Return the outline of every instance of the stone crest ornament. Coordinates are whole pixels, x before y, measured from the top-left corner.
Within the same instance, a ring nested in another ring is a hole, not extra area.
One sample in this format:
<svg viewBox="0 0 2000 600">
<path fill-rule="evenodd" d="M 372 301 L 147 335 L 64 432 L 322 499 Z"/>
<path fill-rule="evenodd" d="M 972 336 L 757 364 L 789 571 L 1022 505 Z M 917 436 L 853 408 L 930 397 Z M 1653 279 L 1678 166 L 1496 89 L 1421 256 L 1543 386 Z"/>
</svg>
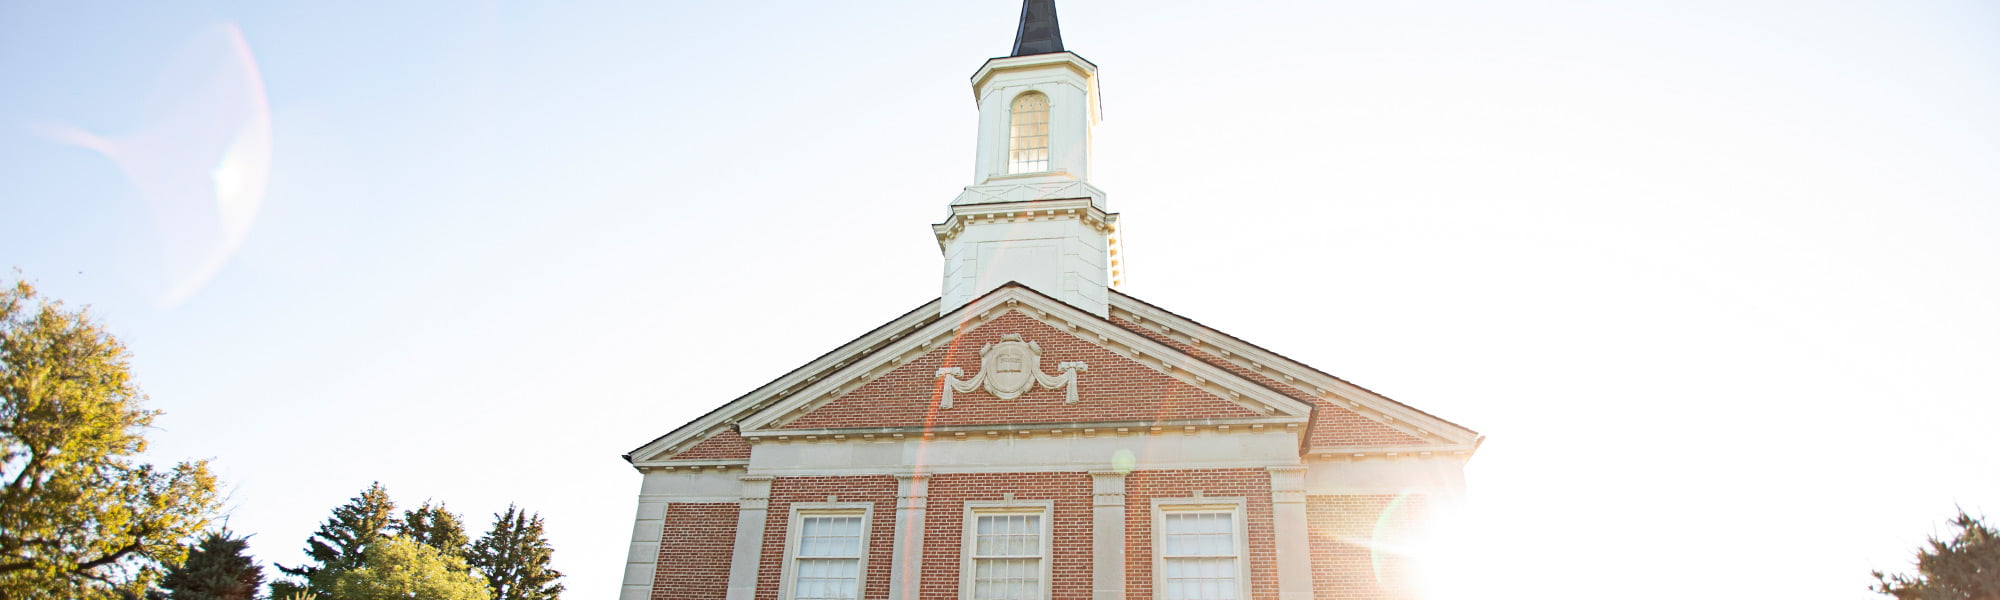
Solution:
<svg viewBox="0 0 2000 600">
<path fill-rule="evenodd" d="M 1061 362 L 1057 367 L 1058 375 L 1049 375 L 1041 372 L 1041 350 L 1036 342 L 1024 341 L 1020 334 L 1005 334 L 999 342 L 986 345 L 980 350 L 981 371 L 968 381 L 960 378 L 965 374 L 961 368 L 953 367 L 939 369 L 936 376 L 944 380 L 940 408 L 952 408 L 954 392 L 969 393 L 981 387 L 999 399 L 1012 400 L 1031 390 L 1037 384 L 1050 390 L 1063 385 L 1067 387 L 1066 403 L 1078 403 L 1076 384 L 1080 372 L 1088 370 L 1084 362 Z"/>
</svg>

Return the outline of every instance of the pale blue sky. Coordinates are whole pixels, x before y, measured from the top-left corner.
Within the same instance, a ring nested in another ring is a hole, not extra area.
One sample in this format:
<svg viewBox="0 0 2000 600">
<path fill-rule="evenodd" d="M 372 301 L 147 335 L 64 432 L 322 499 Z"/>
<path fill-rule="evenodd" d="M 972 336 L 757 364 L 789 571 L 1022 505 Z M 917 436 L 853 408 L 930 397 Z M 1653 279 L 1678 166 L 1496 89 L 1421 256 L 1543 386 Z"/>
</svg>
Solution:
<svg viewBox="0 0 2000 600">
<path fill-rule="evenodd" d="M 1129 293 L 1488 434 L 1468 473 L 1473 498 L 1456 542 L 1470 557 L 1455 580 L 1558 597 L 1865 597 L 1868 568 L 1895 569 L 1955 504 L 2000 513 L 2000 455 L 1991 439 L 2000 400 L 2000 8 L 1985 2 L 1200 2 L 1060 1 L 1066 44 L 1103 68 L 1105 120 L 1097 135 L 1095 182 L 1124 216 Z M 574 598 L 615 594 L 639 478 L 617 456 L 936 295 L 940 260 L 927 228 L 971 175 L 974 110 L 965 78 L 1011 43 L 1017 1 L 946 2 L 350 3 L 316 6 L 245 2 L 0 4 L 0 266 L 18 267 L 48 294 L 87 306 L 131 347 L 142 383 L 164 414 L 151 437 L 158 460 L 210 456 L 232 491 L 233 522 L 263 559 L 291 563 L 325 513 L 376 479 L 406 504 L 443 499 L 479 527 L 510 501 L 545 514 Z M 257 72 L 269 105 L 268 191 L 229 228 L 199 184 L 262 104 L 245 99 Z M 121 161 L 74 143 L 80 130 L 124 151 Z"/>
</svg>

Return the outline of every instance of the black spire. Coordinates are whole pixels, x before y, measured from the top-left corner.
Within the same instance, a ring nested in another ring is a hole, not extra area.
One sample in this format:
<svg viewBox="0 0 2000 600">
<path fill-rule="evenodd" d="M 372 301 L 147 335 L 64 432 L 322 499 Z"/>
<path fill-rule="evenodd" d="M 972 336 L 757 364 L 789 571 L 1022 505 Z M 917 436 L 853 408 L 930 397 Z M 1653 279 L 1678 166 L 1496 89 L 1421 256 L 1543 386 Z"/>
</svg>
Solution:
<svg viewBox="0 0 2000 600">
<path fill-rule="evenodd" d="M 1019 56 L 1060 52 L 1064 51 L 1054 4 L 1054 0 L 1024 0 L 1020 23 L 1011 56 Z"/>
</svg>

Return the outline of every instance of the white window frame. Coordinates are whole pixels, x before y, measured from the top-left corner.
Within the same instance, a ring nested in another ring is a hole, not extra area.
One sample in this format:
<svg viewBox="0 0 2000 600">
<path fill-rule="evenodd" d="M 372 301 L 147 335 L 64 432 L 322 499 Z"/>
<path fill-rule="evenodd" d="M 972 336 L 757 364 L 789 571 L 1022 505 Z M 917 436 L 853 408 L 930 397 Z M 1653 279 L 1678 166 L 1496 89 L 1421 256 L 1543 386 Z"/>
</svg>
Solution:
<svg viewBox="0 0 2000 600">
<path fill-rule="evenodd" d="M 1033 501 L 1005 500 L 1000 501 L 966 501 L 963 509 L 959 595 L 960 600 L 972 600 L 975 589 L 975 568 L 974 553 L 977 535 L 977 518 L 981 516 L 1026 515 L 1040 515 L 1040 566 L 1041 598 L 1046 599 L 1052 596 L 1052 563 L 1053 501 Z"/>
<path fill-rule="evenodd" d="M 1038 89 L 1031 88 L 1014 95 L 1008 102 L 1006 112 L 1007 116 L 1004 149 L 1007 166 L 1005 173 L 1009 175 L 1032 175 L 1052 172 L 1055 168 L 1053 157 L 1053 126 L 1054 104 L 1052 96 Z M 1016 105 L 1029 95 L 1040 96 L 1043 104 L 1042 136 L 1041 159 L 1037 160 L 1017 161 L 1015 143 L 1018 138 L 1015 134 L 1017 116 L 1015 109 Z M 1040 169 L 1020 170 L 1033 163 L 1040 163 Z"/>
<path fill-rule="evenodd" d="M 853 598 L 861 598 L 867 584 L 869 547 L 874 502 L 799 502 L 791 505 L 786 535 L 784 560 L 782 564 L 780 598 L 790 600 L 795 598 L 795 585 L 797 554 L 802 543 L 803 521 L 809 517 L 861 517 L 861 525 L 856 584 Z"/>
<path fill-rule="evenodd" d="M 1232 515 L 1232 525 L 1235 536 L 1237 595 L 1238 600 L 1250 600 L 1250 550 L 1247 538 L 1246 500 L 1240 497 L 1194 497 L 1190 498 L 1156 498 L 1152 500 L 1151 529 L 1153 596 L 1156 600 L 1166 600 L 1164 543 L 1166 514 L 1174 513 L 1227 512 Z"/>
</svg>

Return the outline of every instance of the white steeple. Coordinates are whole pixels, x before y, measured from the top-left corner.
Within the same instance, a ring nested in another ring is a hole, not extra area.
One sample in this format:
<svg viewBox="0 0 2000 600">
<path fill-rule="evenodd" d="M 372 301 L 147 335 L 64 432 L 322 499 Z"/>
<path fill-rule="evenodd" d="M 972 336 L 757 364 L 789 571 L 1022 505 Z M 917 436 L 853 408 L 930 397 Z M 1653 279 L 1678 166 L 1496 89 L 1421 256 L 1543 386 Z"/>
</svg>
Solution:
<svg viewBox="0 0 2000 600">
<path fill-rule="evenodd" d="M 980 116 L 974 180 L 952 203 L 950 218 L 933 228 L 945 257 L 942 309 L 946 314 L 1011 280 L 1100 316 L 1108 314 L 1108 287 L 1117 285 L 1122 269 L 1116 248 L 1117 214 L 1108 212 L 1104 193 L 1088 183 L 1092 131 L 1100 116 L 1096 65 L 1062 48 L 1052 0 L 1025 0 L 1013 56 L 990 59 L 971 78 Z"/>
</svg>

